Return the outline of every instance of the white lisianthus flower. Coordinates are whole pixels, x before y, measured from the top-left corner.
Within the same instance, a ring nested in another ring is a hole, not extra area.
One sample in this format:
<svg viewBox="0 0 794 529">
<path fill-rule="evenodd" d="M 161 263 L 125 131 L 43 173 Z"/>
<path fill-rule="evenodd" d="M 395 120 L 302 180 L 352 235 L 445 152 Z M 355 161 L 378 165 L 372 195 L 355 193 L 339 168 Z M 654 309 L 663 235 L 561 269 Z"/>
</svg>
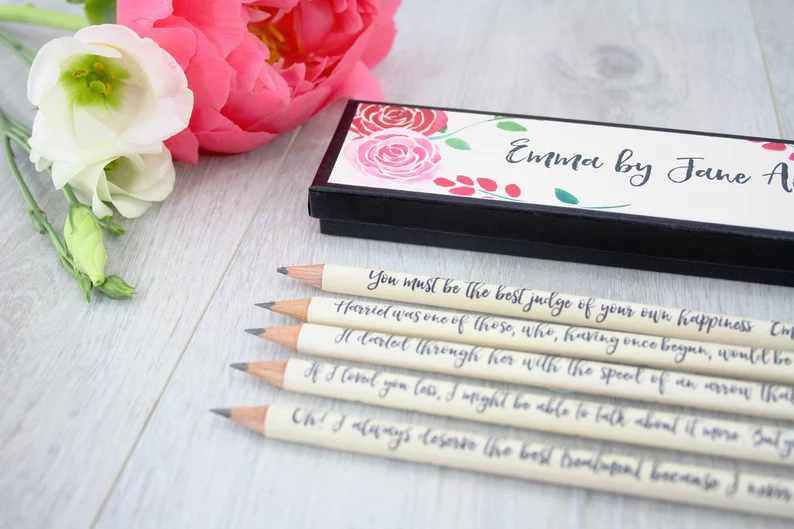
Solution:
<svg viewBox="0 0 794 529">
<path fill-rule="evenodd" d="M 88 196 L 91 180 L 98 184 L 89 192 L 100 200 L 119 204 L 134 217 L 142 213 L 141 204 L 131 208 L 130 198 L 147 202 L 163 199 L 162 189 L 173 187 L 173 167 L 169 153 L 161 143 L 187 127 L 193 107 L 193 94 L 188 88 L 184 72 L 173 58 L 149 38 L 143 39 L 126 27 L 118 25 L 100 25 L 84 28 L 71 37 L 57 38 L 42 47 L 32 65 L 28 81 L 28 100 L 38 108 L 30 141 L 31 159 L 40 170 L 51 166 L 55 186 L 59 188 L 68 183 L 81 189 L 79 197 Z M 127 168 L 107 178 L 107 193 L 102 183 L 103 168 L 116 159 L 122 160 L 118 166 Z M 153 195 L 135 196 L 152 187 L 152 182 L 159 182 Z M 89 200 L 95 211 L 108 207 Z M 157 174 L 145 174 L 148 167 L 156 168 Z M 112 184 L 113 177 L 124 181 L 122 185 Z M 143 179 L 133 182 L 132 177 Z"/>
<path fill-rule="evenodd" d="M 129 149 L 105 154 L 96 151 L 85 153 L 94 156 L 84 156 L 68 167 L 76 171 L 69 177 L 69 184 L 77 197 L 82 203 L 90 205 L 94 213 L 100 218 L 113 214 L 107 203 L 113 204 L 121 215 L 128 218 L 138 217 L 151 207 L 152 203 L 164 200 L 173 190 L 175 179 L 175 171 L 170 152 L 161 141 L 159 152 L 141 154 Z"/>
</svg>

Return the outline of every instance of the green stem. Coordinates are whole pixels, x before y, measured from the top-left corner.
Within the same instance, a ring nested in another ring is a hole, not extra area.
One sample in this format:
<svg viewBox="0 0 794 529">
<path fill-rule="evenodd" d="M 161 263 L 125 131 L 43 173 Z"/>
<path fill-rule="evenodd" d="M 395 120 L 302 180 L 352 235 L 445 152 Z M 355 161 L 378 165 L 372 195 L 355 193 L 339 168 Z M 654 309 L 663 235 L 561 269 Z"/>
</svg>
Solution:
<svg viewBox="0 0 794 529">
<path fill-rule="evenodd" d="M 1 28 L 0 30 L 0 43 L 6 47 L 24 63 L 28 66 L 31 66 L 34 58 L 35 58 L 35 52 L 21 43 L 9 33 Z"/>
<path fill-rule="evenodd" d="M 446 138 L 454 135 L 466 129 L 485 123 L 500 120 L 505 118 L 499 117 L 495 117 L 493 118 L 477 122 L 463 127 L 451 132 L 438 136 L 431 136 L 427 139 L 433 140 L 437 140 Z"/>
<path fill-rule="evenodd" d="M 24 197 L 29 209 L 29 213 L 40 233 L 47 233 L 53 245 L 61 258 L 62 261 L 71 266 L 70 272 L 75 273 L 73 262 L 68 252 L 57 234 L 47 219 L 45 214 L 38 205 L 26 184 L 16 163 L 15 156 L 11 147 L 11 138 L 5 134 L 3 137 L 3 147 L 13 176 Z"/>
<path fill-rule="evenodd" d="M 581 209 L 591 209 L 595 210 L 602 209 L 614 209 L 621 208 L 629 206 L 631 206 L 631 204 L 621 204 L 623 205 L 603 206 L 596 206 L 584 207 Z"/>
<path fill-rule="evenodd" d="M 11 167 L 12 174 L 21 191 L 30 210 L 40 210 L 40 209 L 29 189 L 25 183 L 15 161 L 15 156 L 11 148 L 11 140 L 7 135 L 3 135 L 3 145 L 5 153 Z"/>
<path fill-rule="evenodd" d="M 38 8 L 29 2 L 24 4 L 12 4 L 0 5 L 0 20 L 5 21 L 32 24 L 75 31 L 91 25 L 86 16 L 68 14 L 57 11 L 49 10 Z"/>
<path fill-rule="evenodd" d="M 67 184 L 65 184 L 62 189 L 63 192 L 70 206 L 77 206 L 81 205 L 70 186 Z M 93 216 L 93 211 L 92 214 Z"/>
<path fill-rule="evenodd" d="M 523 203 L 524 201 L 510 197 L 501 195 L 495 193 L 489 192 L 481 188 L 480 187 L 479 191 L 486 194 L 502 199 L 515 202 L 521 202 Z"/>
</svg>

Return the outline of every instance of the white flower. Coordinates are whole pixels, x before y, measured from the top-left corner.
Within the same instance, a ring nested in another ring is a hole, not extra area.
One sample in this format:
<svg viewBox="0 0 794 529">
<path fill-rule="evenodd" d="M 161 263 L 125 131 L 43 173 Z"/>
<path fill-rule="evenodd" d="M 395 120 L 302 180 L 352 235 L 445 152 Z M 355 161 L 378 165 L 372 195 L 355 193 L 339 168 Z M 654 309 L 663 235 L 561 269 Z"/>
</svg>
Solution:
<svg viewBox="0 0 794 529">
<path fill-rule="evenodd" d="M 112 203 L 123 217 L 133 218 L 142 215 L 153 203 L 164 200 L 172 191 L 175 180 L 175 172 L 170 152 L 161 142 L 159 152 L 154 154 L 140 154 L 131 150 L 102 153 L 96 150 L 89 152 L 88 156 L 72 165 L 72 169 L 78 169 L 69 179 L 69 183 L 78 199 L 85 204 L 90 204 L 95 214 L 101 218 L 113 213 L 105 203 Z M 92 157 L 94 162 L 87 162 Z"/>
<path fill-rule="evenodd" d="M 32 65 L 28 81 L 28 100 L 39 109 L 33 127 L 31 160 L 41 169 L 51 164 L 56 187 L 60 187 L 78 174 L 99 162 L 95 153 L 119 152 L 118 156 L 134 153 L 164 158 L 162 142 L 186 128 L 192 111 L 193 95 L 188 88 L 184 72 L 173 58 L 150 39 L 143 39 L 126 27 L 118 25 L 101 25 L 84 28 L 71 37 L 57 38 L 42 47 Z M 84 166 L 74 166 L 78 160 L 83 160 Z"/>
</svg>

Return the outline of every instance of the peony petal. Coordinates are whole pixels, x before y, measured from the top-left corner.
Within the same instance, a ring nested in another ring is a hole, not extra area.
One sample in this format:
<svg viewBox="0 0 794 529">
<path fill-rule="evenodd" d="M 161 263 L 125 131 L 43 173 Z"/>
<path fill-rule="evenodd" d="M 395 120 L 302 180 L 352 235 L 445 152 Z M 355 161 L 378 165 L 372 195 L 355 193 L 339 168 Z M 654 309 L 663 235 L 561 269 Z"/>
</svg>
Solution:
<svg viewBox="0 0 794 529">
<path fill-rule="evenodd" d="M 264 117 L 249 129 L 253 131 L 264 131 L 278 133 L 289 131 L 302 124 L 329 103 L 328 96 L 330 92 L 327 88 L 318 88 L 312 91 L 297 97 L 287 105 L 282 107 L 276 112 L 271 115 Z"/>
<path fill-rule="evenodd" d="M 180 17 L 171 17 L 168 24 L 172 27 L 178 27 L 187 28 L 196 33 L 196 52 L 185 71 L 188 82 L 188 87 L 194 92 L 194 105 L 203 104 L 218 109 L 222 108 L 227 98 L 230 89 L 234 71 L 218 53 L 209 40 L 186 20 Z"/>
<path fill-rule="evenodd" d="M 396 28 L 393 18 L 401 2 L 400 0 L 381 0 L 377 21 L 373 25 L 374 28 L 373 35 L 360 58 L 369 68 L 373 68 L 382 61 L 391 49 L 396 33 Z"/>
<path fill-rule="evenodd" d="M 197 163 L 198 159 L 198 141 L 194 133 L 190 129 L 186 129 L 165 141 L 165 145 L 170 151 L 174 159 L 193 164 Z"/>
<path fill-rule="evenodd" d="M 233 49 L 239 45 L 243 34 L 247 32 L 247 25 L 249 18 L 247 11 L 240 0 L 173 0 L 173 15 L 182 17 L 209 39 L 221 57 L 226 57 Z"/>
<path fill-rule="evenodd" d="M 234 153 L 245 152 L 261 146 L 275 138 L 276 134 L 265 132 L 250 132 L 242 130 L 239 126 L 212 108 L 197 106 L 195 110 L 195 123 L 190 126 L 195 132 L 201 148 L 217 152 L 228 153 Z"/>
<path fill-rule="evenodd" d="M 185 70 L 196 53 L 197 44 L 196 43 L 197 39 L 196 32 L 190 28 L 180 27 L 168 27 L 162 28 L 156 27 L 148 30 L 145 35 L 138 31 L 139 25 L 134 28 L 138 34 L 143 37 L 149 37 L 156 42 L 173 57 L 182 69 Z"/>
<path fill-rule="evenodd" d="M 297 5 L 294 16 L 295 29 L 299 44 L 304 54 L 310 55 L 318 51 L 326 42 L 329 34 L 334 24 L 334 14 L 327 0 L 314 0 L 310 1 L 302 1 Z"/>
<path fill-rule="evenodd" d="M 263 119 L 273 116 L 277 112 L 286 106 L 289 102 L 282 99 L 277 95 L 267 91 L 251 92 L 231 90 L 227 103 L 222 110 L 223 115 L 234 122 L 242 129 L 250 129 Z"/>
<path fill-rule="evenodd" d="M 153 21 L 168 18 L 173 12 L 172 2 L 169 0 L 117 0 L 117 6 L 116 10 L 117 18 L 117 23 L 128 27 L 134 23 L 141 23 L 150 25 Z"/>
<path fill-rule="evenodd" d="M 379 82 L 368 68 L 363 62 L 359 61 L 344 82 L 338 89 L 333 98 L 349 97 L 355 99 L 359 99 L 375 101 L 383 100 L 384 95 Z"/>
</svg>

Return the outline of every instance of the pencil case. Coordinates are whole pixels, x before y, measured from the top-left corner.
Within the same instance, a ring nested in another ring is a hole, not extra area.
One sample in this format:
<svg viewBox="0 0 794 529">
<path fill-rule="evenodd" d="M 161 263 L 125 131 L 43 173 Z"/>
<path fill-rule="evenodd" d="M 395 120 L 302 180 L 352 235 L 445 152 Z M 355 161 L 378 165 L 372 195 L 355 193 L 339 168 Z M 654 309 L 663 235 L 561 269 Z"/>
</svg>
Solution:
<svg viewBox="0 0 794 529">
<path fill-rule="evenodd" d="M 347 105 L 309 191 L 309 214 L 320 221 L 320 232 L 327 234 L 735 280 L 794 286 L 794 141 L 499 113 L 381 103 L 350 100 Z"/>
</svg>

